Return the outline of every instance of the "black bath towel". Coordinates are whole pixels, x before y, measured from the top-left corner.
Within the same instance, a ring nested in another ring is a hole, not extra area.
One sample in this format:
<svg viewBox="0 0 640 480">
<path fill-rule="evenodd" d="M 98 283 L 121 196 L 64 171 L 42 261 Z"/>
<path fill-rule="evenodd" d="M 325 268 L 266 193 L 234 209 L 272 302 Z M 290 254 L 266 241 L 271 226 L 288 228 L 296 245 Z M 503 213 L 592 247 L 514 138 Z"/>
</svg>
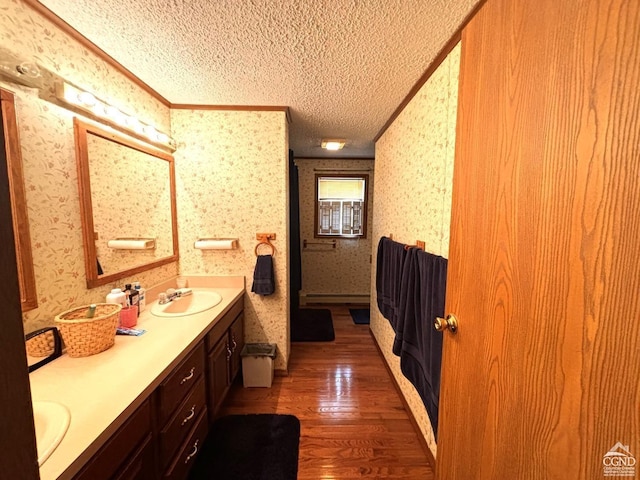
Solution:
<svg viewBox="0 0 640 480">
<path fill-rule="evenodd" d="M 275 290 L 275 286 L 273 266 L 273 257 L 270 255 L 259 255 L 257 258 L 254 274 L 253 282 L 251 291 L 260 295 L 268 295 L 273 294 Z"/>
<path fill-rule="evenodd" d="M 409 249 L 404 265 L 400 297 L 400 313 L 397 325 L 396 336 L 393 347 L 393 352 L 400 357 L 401 370 L 415 387 L 425 406 L 435 434 L 437 436 L 442 348 L 442 333 L 435 330 L 433 326 L 435 318 L 444 315 L 447 268 L 447 259 L 416 249 Z"/>
<path fill-rule="evenodd" d="M 378 245 L 377 256 L 376 284 L 377 304 L 382 315 L 390 322 L 395 332 L 396 326 L 398 320 L 400 288 L 403 267 L 407 251 L 405 249 L 403 244 L 394 241 L 386 237 L 381 237 Z"/>
</svg>

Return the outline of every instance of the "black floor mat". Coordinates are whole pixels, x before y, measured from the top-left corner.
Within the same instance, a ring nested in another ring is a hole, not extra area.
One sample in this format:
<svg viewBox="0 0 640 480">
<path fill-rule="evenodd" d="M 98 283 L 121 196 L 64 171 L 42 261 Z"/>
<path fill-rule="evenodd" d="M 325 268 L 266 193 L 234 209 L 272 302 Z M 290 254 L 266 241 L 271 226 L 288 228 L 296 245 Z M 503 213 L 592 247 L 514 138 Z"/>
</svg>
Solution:
<svg viewBox="0 0 640 480">
<path fill-rule="evenodd" d="M 231 415 L 222 417 L 214 422 L 190 475 L 188 480 L 297 480 L 300 428 L 300 423 L 297 417 L 290 415 L 266 414 L 250 414 L 248 415 Z"/>
<path fill-rule="evenodd" d="M 335 335 L 330 309 L 322 309 L 301 308 L 297 312 L 293 312 L 291 318 L 291 342 L 316 342 L 331 341 L 335 340 Z"/>
<path fill-rule="evenodd" d="M 370 308 L 363 308 L 361 309 L 348 309 L 355 324 L 370 324 Z"/>
</svg>

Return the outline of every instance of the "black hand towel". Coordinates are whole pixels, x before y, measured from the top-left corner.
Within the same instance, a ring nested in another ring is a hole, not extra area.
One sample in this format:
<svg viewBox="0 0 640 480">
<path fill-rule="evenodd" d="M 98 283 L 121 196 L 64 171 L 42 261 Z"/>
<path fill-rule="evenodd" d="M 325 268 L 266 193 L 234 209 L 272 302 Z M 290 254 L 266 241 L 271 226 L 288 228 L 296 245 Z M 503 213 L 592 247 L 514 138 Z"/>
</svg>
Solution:
<svg viewBox="0 0 640 480">
<path fill-rule="evenodd" d="M 251 291 L 260 295 L 269 295 L 274 293 L 275 289 L 275 286 L 272 255 L 259 255 L 257 258 L 256 265 L 254 271 L 254 277 Z"/>
<path fill-rule="evenodd" d="M 437 438 L 437 431 L 439 407 L 440 376 L 442 353 L 442 334 L 433 328 L 434 318 L 444 316 L 446 291 L 447 259 L 416 249 L 410 249 L 404 266 L 401 289 L 401 313 L 397 326 L 393 352 L 400 357 L 401 370 L 415 387 L 425 406 L 432 425 L 435 437 Z"/>
<path fill-rule="evenodd" d="M 400 290 L 403 268 L 407 252 L 402 244 L 394 241 L 386 237 L 381 237 L 378 245 L 376 282 L 377 302 L 378 307 L 382 315 L 389 321 L 395 332 L 398 332 L 397 326 L 400 309 Z"/>
</svg>

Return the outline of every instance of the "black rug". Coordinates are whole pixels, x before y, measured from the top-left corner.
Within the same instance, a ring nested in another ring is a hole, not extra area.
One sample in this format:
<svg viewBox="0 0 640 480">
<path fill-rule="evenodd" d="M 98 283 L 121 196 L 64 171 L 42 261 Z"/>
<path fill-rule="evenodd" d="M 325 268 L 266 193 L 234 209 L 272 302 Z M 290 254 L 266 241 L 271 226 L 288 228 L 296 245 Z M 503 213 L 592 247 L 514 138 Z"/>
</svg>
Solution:
<svg viewBox="0 0 640 480">
<path fill-rule="evenodd" d="M 188 480 L 297 480 L 300 428 L 300 423 L 297 417 L 290 415 L 264 414 L 250 414 L 248 415 L 231 415 L 222 417 L 214 422 L 190 475 Z"/>
<path fill-rule="evenodd" d="M 292 312 L 291 321 L 291 342 L 316 342 L 331 341 L 335 340 L 335 336 L 331 313 L 330 309 L 321 309 L 301 308 L 296 312 Z"/>
<path fill-rule="evenodd" d="M 348 309 L 355 324 L 370 324 L 370 308 L 363 308 L 361 309 Z"/>
</svg>

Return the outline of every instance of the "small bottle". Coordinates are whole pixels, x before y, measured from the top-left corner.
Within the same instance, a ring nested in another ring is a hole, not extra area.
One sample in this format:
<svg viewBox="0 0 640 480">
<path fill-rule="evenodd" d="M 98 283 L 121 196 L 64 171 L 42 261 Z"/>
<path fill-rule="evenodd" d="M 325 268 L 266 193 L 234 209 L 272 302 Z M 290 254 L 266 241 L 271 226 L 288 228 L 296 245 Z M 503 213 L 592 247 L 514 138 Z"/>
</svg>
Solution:
<svg viewBox="0 0 640 480">
<path fill-rule="evenodd" d="M 144 310 L 146 306 L 146 289 L 142 288 L 139 282 L 137 281 L 135 282 L 134 283 L 134 289 L 139 292 L 138 293 L 138 302 L 139 312 L 145 311 Z"/>
<path fill-rule="evenodd" d="M 126 295 L 120 288 L 116 288 L 111 290 L 111 291 L 106 297 L 106 303 L 119 304 L 123 309 L 126 308 Z M 120 318 L 121 313 L 120 311 L 118 324 L 120 327 L 121 323 Z"/>
<path fill-rule="evenodd" d="M 106 303 L 120 304 L 124 308 L 127 306 L 126 301 L 126 295 L 120 288 L 116 288 L 111 290 L 111 291 L 106 297 Z"/>
</svg>

